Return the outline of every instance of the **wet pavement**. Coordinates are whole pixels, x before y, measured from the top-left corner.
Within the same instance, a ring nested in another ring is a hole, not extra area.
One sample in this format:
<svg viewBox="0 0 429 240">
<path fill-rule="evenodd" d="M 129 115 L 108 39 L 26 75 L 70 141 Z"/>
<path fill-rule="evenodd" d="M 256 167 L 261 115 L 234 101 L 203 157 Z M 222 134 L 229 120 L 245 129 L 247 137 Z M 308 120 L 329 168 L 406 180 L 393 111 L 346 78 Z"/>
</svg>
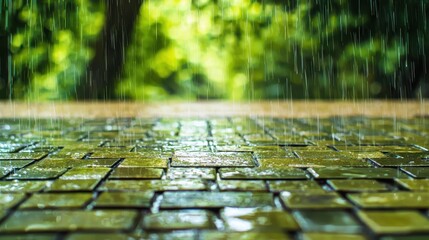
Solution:
<svg viewBox="0 0 429 240">
<path fill-rule="evenodd" d="M 335 239 L 429 239 L 429 118 L 419 117 L 405 119 L 352 116 L 323 118 L 213 117 L 209 118 L 116 118 L 0 119 L 0 239 Z"/>
</svg>

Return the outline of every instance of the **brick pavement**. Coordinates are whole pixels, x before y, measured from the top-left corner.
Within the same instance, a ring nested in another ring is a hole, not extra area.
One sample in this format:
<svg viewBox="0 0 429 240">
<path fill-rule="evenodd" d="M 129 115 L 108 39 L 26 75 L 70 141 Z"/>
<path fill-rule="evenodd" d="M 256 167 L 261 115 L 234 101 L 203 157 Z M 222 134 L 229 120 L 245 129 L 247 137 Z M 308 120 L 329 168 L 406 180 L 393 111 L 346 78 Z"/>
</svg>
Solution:
<svg viewBox="0 0 429 240">
<path fill-rule="evenodd" d="M 70 118 L 46 119 L 36 118 L 0 119 L 0 239 L 27 237 L 33 239 L 275 239 L 411 239 L 429 239 L 429 118 L 419 117 L 405 119 L 372 117 L 293 118 L 245 117 L 234 116 L 203 118 Z"/>
</svg>

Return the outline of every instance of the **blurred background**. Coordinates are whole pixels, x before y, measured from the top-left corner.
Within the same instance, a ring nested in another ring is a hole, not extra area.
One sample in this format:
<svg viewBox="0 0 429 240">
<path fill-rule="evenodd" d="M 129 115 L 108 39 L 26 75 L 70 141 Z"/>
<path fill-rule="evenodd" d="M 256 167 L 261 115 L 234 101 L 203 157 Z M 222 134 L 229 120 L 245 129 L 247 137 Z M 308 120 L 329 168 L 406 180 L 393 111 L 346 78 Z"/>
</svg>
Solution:
<svg viewBox="0 0 429 240">
<path fill-rule="evenodd" d="M 408 98 L 421 99 L 429 96 L 428 63 L 429 43 L 428 28 L 429 2 L 424 0 L 313 0 L 309 1 L 259 0 L 45 0 L 0 0 L 0 98 L 31 101 L 60 100 L 108 99 L 153 101 L 168 100 L 210 100 L 215 99 L 241 101 L 269 99 L 404 99 Z"/>
</svg>

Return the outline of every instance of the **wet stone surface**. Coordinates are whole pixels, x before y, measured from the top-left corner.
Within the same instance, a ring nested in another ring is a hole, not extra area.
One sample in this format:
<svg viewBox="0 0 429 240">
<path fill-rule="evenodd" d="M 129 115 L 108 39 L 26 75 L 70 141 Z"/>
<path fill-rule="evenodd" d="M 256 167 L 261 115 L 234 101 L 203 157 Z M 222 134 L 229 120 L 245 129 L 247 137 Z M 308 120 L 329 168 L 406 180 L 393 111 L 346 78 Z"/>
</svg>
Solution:
<svg viewBox="0 0 429 240">
<path fill-rule="evenodd" d="M 290 180 L 292 181 L 268 181 L 269 189 L 272 192 L 280 192 L 284 191 L 293 192 L 309 192 L 314 193 L 321 192 L 325 192 L 325 190 L 315 181 Z"/>
<path fill-rule="evenodd" d="M 429 208 L 429 192 L 385 192 L 383 193 L 362 193 L 348 194 L 348 198 L 353 202 L 363 208 L 393 208 L 397 209 L 416 208 L 424 209 L 425 208 Z"/>
<path fill-rule="evenodd" d="M 310 210 L 312 211 L 305 210 L 300 211 L 295 211 L 294 216 L 297 220 L 300 226 L 304 232 L 320 232 L 343 233 L 358 233 L 363 231 L 363 227 L 359 223 L 353 216 L 352 214 L 346 211 L 338 210 Z"/>
<path fill-rule="evenodd" d="M 13 171 L 13 169 L 9 168 L 0 168 L 0 177 L 3 177 L 7 175 Z"/>
<path fill-rule="evenodd" d="M 109 207 L 114 208 L 148 208 L 151 206 L 151 202 L 154 196 L 154 192 L 147 191 L 145 192 L 105 192 L 101 194 L 95 202 L 95 206 L 99 208 Z"/>
<path fill-rule="evenodd" d="M 360 168 L 340 167 L 328 167 L 324 168 L 313 168 L 308 170 L 315 178 L 320 179 L 357 179 L 361 178 L 366 179 L 384 179 L 403 178 L 407 178 L 408 176 L 398 169 L 390 168 L 364 168 L 358 167 Z"/>
<path fill-rule="evenodd" d="M 398 184 L 406 189 L 413 191 L 428 191 L 429 193 L 429 179 L 396 179 L 396 181 Z"/>
<path fill-rule="evenodd" d="M 18 171 L 10 175 L 7 179 L 20 180 L 41 180 L 56 179 L 67 171 L 67 169 L 60 169 L 46 168 L 48 169 L 40 168 L 31 168 L 27 169 L 21 169 Z"/>
<path fill-rule="evenodd" d="M 149 168 L 137 167 L 132 167 L 128 168 L 116 168 L 113 172 L 109 177 L 109 179 L 160 179 L 163 173 L 162 169 Z"/>
<path fill-rule="evenodd" d="M 370 179 L 335 179 L 331 180 L 326 181 L 335 191 L 348 192 L 367 192 L 388 191 L 389 189 L 387 185 L 387 184 L 381 182 L 376 180 Z"/>
<path fill-rule="evenodd" d="M 272 194 L 268 193 L 263 193 L 255 192 L 257 193 L 247 192 L 206 192 L 194 191 L 192 192 L 165 192 L 163 196 L 163 200 L 160 206 L 162 208 L 211 208 L 234 207 L 254 207 L 273 206 L 273 198 Z"/>
<path fill-rule="evenodd" d="M 97 185 L 99 184 L 100 180 L 98 179 L 57 179 L 47 187 L 45 191 L 56 192 L 75 192 L 73 191 L 82 192 L 90 192 L 94 191 Z"/>
<path fill-rule="evenodd" d="M 427 217 L 416 211 L 362 211 L 357 214 L 365 224 L 377 234 L 391 234 L 395 233 L 400 234 L 405 234 L 415 232 L 429 232 L 429 221 Z"/>
<path fill-rule="evenodd" d="M 110 180 L 106 182 L 102 188 L 102 190 L 113 191 L 142 191 L 146 190 L 161 191 L 174 191 L 197 190 L 207 190 L 207 185 L 205 181 L 200 179 L 176 179 L 174 180 Z"/>
<path fill-rule="evenodd" d="M 0 161 L 0 174 L 3 172 L 4 175 L 6 173 L 2 171 L 6 171 L 12 169 L 17 169 L 22 168 L 34 162 L 34 160 L 14 160 L 12 161 Z"/>
<path fill-rule="evenodd" d="M 78 210 L 74 211 L 56 210 L 46 210 L 44 211 L 15 211 L 0 227 L 0 233 L 15 232 L 48 232 L 71 231 L 94 230 L 113 231 L 130 229 L 133 225 L 137 216 L 136 211 L 120 210 L 104 210 L 88 211 Z"/>
<path fill-rule="evenodd" d="M 137 234 L 111 233 L 72 233 L 68 235 L 65 239 L 70 240 L 84 240 L 103 239 L 122 240 L 133 240 L 138 239 L 142 237 Z"/>
<path fill-rule="evenodd" d="M 318 167 L 328 167 L 332 166 L 341 167 L 370 167 L 371 165 L 368 160 L 364 159 L 358 159 L 336 158 L 327 159 L 321 158 L 306 159 L 296 158 L 289 158 L 287 159 L 261 159 L 259 160 L 261 168 L 286 168 L 295 167 L 299 168 Z"/>
<path fill-rule="evenodd" d="M 234 152 L 222 152 L 218 153 L 200 152 L 194 152 L 186 153 L 180 152 L 173 156 L 171 165 L 174 167 L 254 167 L 255 165 L 254 161 L 250 153 Z"/>
<path fill-rule="evenodd" d="M 167 179 L 198 179 L 215 180 L 216 178 L 216 170 L 213 168 L 182 168 L 177 167 L 173 168 L 169 168 L 167 174 Z"/>
<path fill-rule="evenodd" d="M 157 213 L 148 214 L 143 216 L 143 228 L 149 230 L 170 230 L 193 229 L 211 229 L 216 228 L 213 221 L 214 217 L 212 213 L 208 211 L 204 210 L 168 210 L 166 211 L 161 211 Z"/>
<path fill-rule="evenodd" d="M 92 193 L 69 193 L 65 194 L 45 193 L 38 193 L 32 195 L 29 199 L 19 206 L 19 209 L 39 209 L 62 208 L 81 208 L 92 199 Z"/>
<path fill-rule="evenodd" d="M 403 167 L 407 166 L 411 167 L 415 166 L 416 167 L 429 167 L 429 161 L 427 160 L 415 158 L 381 158 L 375 159 L 371 159 L 373 162 L 379 166 L 384 167 Z"/>
<path fill-rule="evenodd" d="M 324 192 L 320 193 L 308 192 L 281 192 L 280 197 L 283 202 L 288 208 L 295 209 L 339 209 L 350 208 L 353 206 L 338 194 L 334 192 Z"/>
<path fill-rule="evenodd" d="M 61 179 L 67 180 L 88 179 L 103 179 L 111 169 L 109 168 L 97 167 L 99 168 L 74 168 L 69 170 L 64 174 L 59 178 Z"/>
<path fill-rule="evenodd" d="M 267 179 L 265 180 L 274 179 L 307 179 L 306 175 L 304 171 L 298 168 L 278 169 L 274 168 L 272 169 L 250 168 L 223 168 L 219 170 L 221 179 L 243 179 L 247 180 L 256 179 Z"/>
<path fill-rule="evenodd" d="M 304 233 L 301 235 L 301 239 L 306 240 L 329 240 L 333 239 L 352 240 L 365 240 L 368 238 L 363 235 L 357 234 L 352 234 L 324 233 Z"/>
<path fill-rule="evenodd" d="M 414 178 L 429 178 L 429 167 L 403 167 L 402 170 L 410 175 Z M 429 161 L 425 160 L 425 161 L 429 163 Z"/>
<path fill-rule="evenodd" d="M 50 182 L 44 181 L 0 181 L 0 193 L 16 192 L 17 193 L 29 193 L 38 192 L 45 188 L 48 184 Z"/>
<path fill-rule="evenodd" d="M 168 166 L 168 159 L 164 158 L 147 158 L 149 159 L 143 158 L 126 158 L 125 160 L 121 162 L 118 168 L 127 168 L 131 167 L 136 168 L 167 168 Z"/>
<path fill-rule="evenodd" d="M 86 159 L 80 159 L 58 158 L 54 158 L 52 159 L 46 158 L 33 164 L 28 167 L 28 168 L 32 169 L 34 168 L 38 169 L 61 168 L 69 168 L 90 167 L 100 167 L 109 168 L 119 161 L 119 159 L 96 159 L 92 160 Z"/>
<path fill-rule="evenodd" d="M 0 153 L 0 161 L 11 160 L 38 160 L 42 158 L 48 154 L 43 152 L 39 153 L 33 153 L 21 152 L 19 153 Z"/>
<path fill-rule="evenodd" d="M 225 239 L 237 239 L 244 240 L 263 239 L 284 240 L 292 239 L 284 232 L 282 231 L 257 231 L 251 232 L 253 231 L 243 232 L 227 232 L 207 231 L 203 231 L 202 233 L 201 231 L 200 239 L 220 239 L 218 240 Z"/>
<path fill-rule="evenodd" d="M 16 239 L 23 240 L 57 240 L 59 235 L 54 233 L 40 233 L 24 234 L 20 233 L 22 234 L 17 233 L 19 234 L 6 234 L 2 236 L 0 236 L 0 240 Z"/>
<path fill-rule="evenodd" d="M 221 180 L 219 181 L 218 182 L 218 186 L 221 191 L 267 191 L 267 187 L 265 183 L 266 182 L 264 182 L 260 180 L 246 180 L 248 181 L 240 180 Z"/>
<path fill-rule="evenodd" d="M 4 211 L 14 206 L 20 202 L 24 197 L 24 195 L 20 193 L 10 193 L 8 194 L 0 194 L 0 210 Z"/>
<path fill-rule="evenodd" d="M 269 209 L 247 208 L 230 208 L 228 207 L 221 211 L 221 215 L 224 220 L 226 224 L 227 229 L 231 231 L 238 231 L 263 230 L 267 231 L 280 230 L 282 229 L 291 231 L 295 231 L 299 229 L 299 227 L 290 213 L 277 209 Z"/>
<path fill-rule="evenodd" d="M 424 117 L 405 119 L 355 117 L 348 117 L 283 119 L 279 118 L 236 117 L 230 118 L 150 118 L 62 119 L 0 119 L 0 235 L 0 239 L 229 239 L 352 239 L 427 239 L 429 231 L 429 120 Z"/>
</svg>

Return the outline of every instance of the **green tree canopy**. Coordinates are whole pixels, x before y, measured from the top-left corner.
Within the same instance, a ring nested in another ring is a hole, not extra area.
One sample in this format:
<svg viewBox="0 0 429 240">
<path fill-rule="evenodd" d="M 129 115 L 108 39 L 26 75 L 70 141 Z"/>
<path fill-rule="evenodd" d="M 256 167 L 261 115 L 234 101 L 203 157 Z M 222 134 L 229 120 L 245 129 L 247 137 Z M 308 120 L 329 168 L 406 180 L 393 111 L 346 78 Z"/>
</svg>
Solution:
<svg viewBox="0 0 429 240">
<path fill-rule="evenodd" d="M 96 98 L 109 98 L 151 100 L 186 99 L 218 99 L 241 100 L 310 98 L 335 99 L 376 98 L 395 98 L 428 96 L 428 62 L 426 58 L 429 47 L 427 24 L 429 4 L 419 0 L 400 1 L 386 0 L 267 1 L 243 0 L 171 0 L 144 1 L 138 9 L 138 18 L 132 22 L 134 30 L 132 34 L 127 30 L 110 9 L 118 8 L 124 3 L 118 0 L 100 1 L 93 0 L 29 1 L 15 0 L 10 20 L 14 26 L 10 29 L 14 71 L 13 97 L 17 98 L 36 99 L 75 99 L 85 89 Z M 130 10 L 123 10 L 123 18 L 135 16 Z M 94 74 L 94 63 L 101 70 L 101 74 Z M 119 45 L 114 42 L 123 37 Z M 118 57 L 107 53 L 120 53 Z M 105 58 L 105 64 L 99 62 Z M 108 69 L 103 74 L 103 67 Z"/>
</svg>

